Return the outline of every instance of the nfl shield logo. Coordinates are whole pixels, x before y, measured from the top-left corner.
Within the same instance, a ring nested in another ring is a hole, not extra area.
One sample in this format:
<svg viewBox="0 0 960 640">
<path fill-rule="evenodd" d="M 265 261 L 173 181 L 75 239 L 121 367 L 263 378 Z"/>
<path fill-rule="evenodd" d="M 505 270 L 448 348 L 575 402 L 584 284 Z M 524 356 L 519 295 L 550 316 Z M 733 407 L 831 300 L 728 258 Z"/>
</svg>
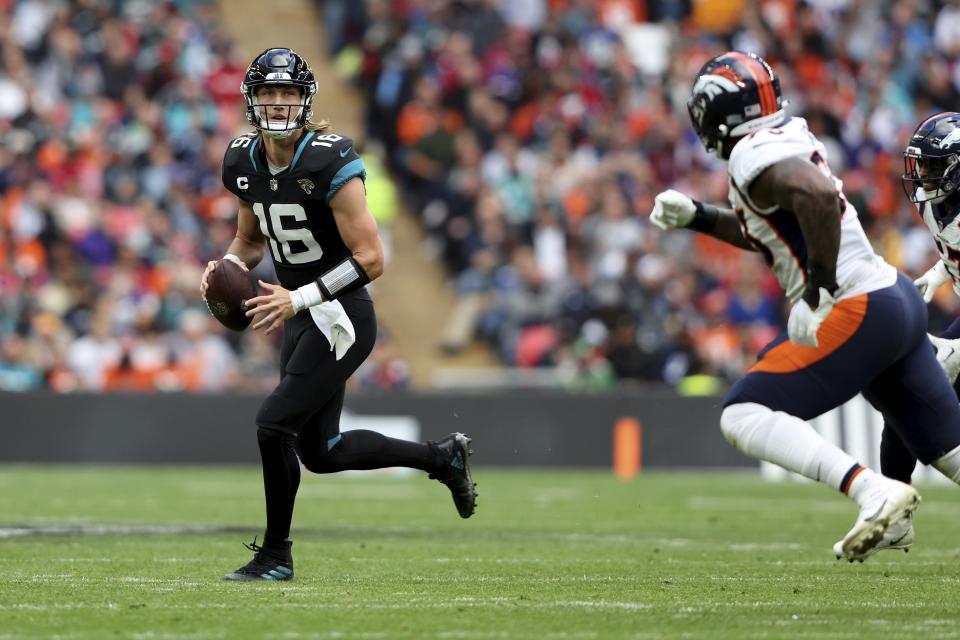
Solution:
<svg viewBox="0 0 960 640">
<path fill-rule="evenodd" d="M 278 188 L 278 181 L 275 179 L 271 179 L 270 182 L 270 186 L 271 190 L 276 191 Z"/>
</svg>

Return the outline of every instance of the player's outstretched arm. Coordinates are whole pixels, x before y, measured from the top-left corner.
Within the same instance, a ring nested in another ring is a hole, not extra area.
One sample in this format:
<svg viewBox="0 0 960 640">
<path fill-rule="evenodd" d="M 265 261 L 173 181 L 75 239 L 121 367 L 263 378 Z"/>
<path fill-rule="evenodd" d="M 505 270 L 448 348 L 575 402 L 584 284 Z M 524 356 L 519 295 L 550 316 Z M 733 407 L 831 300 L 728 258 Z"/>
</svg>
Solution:
<svg viewBox="0 0 960 640">
<path fill-rule="evenodd" d="M 743 235 L 739 222 L 733 210 L 698 202 L 679 192 L 671 189 L 658 194 L 650 219 L 653 224 L 665 230 L 669 228 L 687 228 L 710 235 L 739 248 L 752 251 L 757 250 Z"/>
<path fill-rule="evenodd" d="M 368 207 L 363 182 L 358 178 L 353 178 L 337 191 L 329 202 L 339 231 L 344 243 L 351 252 L 353 259 L 361 266 L 370 282 L 383 274 L 384 256 L 376 222 Z"/>
<path fill-rule="evenodd" d="M 776 205 L 782 209 L 794 213 L 798 221 L 806 248 L 807 256 L 807 288 L 803 296 L 812 309 L 819 305 L 819 289 L 823 288 L 832 294 L 836 289 L 836 267 L 840 244 L 841 209 L 839 195 L 833 181 L 816 166 L 805 159 L 795 157 L 778 162 L 763 171 L 750 186 L 750 197 L 760 208 Z"/>
<path fill-rule="evenodd" d="M 238 198 L 239 208 L 238 214 L 237 233 L 224 255 L 232 257 L 246 270 L 258 264 L 264 256 L 265 250 L 265 239 L 260 230 L 256 217 L 250 204 Z M 209 261 L 202 275 L 201 282 L 201 292 L 205 297 L 209 275 L 216 267 L 216 261 Z"/>
</svg>

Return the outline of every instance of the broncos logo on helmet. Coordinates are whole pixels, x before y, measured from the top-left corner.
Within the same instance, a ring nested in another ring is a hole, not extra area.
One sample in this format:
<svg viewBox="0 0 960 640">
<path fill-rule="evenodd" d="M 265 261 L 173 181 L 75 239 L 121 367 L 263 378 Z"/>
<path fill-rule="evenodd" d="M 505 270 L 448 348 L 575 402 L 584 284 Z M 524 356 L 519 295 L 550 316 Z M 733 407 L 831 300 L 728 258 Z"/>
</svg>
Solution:
<svg viewBox="0 0 960 640">
<path fill-rule="evenodd" d="M 240 88 L 247 105 L 246 116 L 249 123 L 266 135 L 277 138 L 285 138 L 295 130 L 304 127 L 312 114 L 312 103 L 317 90 L 317 84 L 312 70 L 304 59 L 294 51 L 288 48 L 270 48 L 258 55 L 249 66 Z M 285 121 L 275 121 L 267 117 L 267 108 L 276 105 L 258 102 L 257 88 L 265 85 L 288 85 L 297 87 L 301 94 L 301 102 L 297 105 L 278 105 L 286 108 L 287 117 Z"/>
<path fill-rule="evenodd" d="M 942 203 L 956 193 L 960 187 L 960 112 L 942 112 L 933 115 L 920 123 L 914 132 L 903 154 L 905 171 L 901 178 L 901 183 L 908 198 L 915 203 L 928 202 L 932 204 Z"/>
<path fill-rule="evenodd" d="M 712 58 L 699 71 L 693 85 L 692 93 L 687 103 L 689 113 L 695 131 L 707 149 L 722 158 L 728 158 L 730 152 L 738 139 L 760 129 L 772 126 L 782 120 L 784 116 L 779 80 L 767 63 L 756 54 L 731 51 Z"/>
</svg>

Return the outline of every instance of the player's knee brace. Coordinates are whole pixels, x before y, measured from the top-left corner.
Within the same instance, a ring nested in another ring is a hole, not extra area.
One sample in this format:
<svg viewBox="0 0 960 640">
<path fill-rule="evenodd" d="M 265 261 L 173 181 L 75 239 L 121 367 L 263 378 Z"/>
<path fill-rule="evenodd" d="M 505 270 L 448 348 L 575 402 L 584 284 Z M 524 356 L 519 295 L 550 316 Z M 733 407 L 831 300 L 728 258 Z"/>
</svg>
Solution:
<svg viewBox="0 0 960 640">
<path fill-rule="evenodd" d="M 764 424 L 769 423 L 774 416 L 774 412 L 767 407 L 756 403 L 739 403 L 725 407 L 721 415 L 720 424 L 722 433 L 729 443 L 741 451 L 753 455 L 751 443 L 755 441 L 756 435 L 763 430 Z"/>
</svg>

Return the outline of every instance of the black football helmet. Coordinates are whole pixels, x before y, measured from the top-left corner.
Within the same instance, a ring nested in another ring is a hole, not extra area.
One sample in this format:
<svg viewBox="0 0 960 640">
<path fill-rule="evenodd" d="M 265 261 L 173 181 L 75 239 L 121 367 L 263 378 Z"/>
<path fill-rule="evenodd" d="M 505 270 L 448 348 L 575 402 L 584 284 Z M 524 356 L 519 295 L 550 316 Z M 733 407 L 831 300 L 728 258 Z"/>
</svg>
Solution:
<svg viewBox="0 0 960 640">
<path fill-rule="evenodd" d="M 270 48 L 258 55 L 248 67 L 241 88 L 247 106 L 246 115 L 248 122 L 266 135 L 277 138 L 285 138 L 297 129 L 304 127 L 312 115 L 312 102 L 318 88 L 313 71 L 301 56 L 289 48 Z M 258 102 L 257 88 L 264 85 L 291 85 L 301 89 L 301 101 L 298 105 L 275 105 Z M 287 107 L 285 120 L 271 118 L 267 108 L 275 106 Z"/>
<path fill-rule="evenodd" d="M 692 93 L 687 103 L 689 114 L 695 131 L 709 152 L 715 152 L 718 157 L 726 159 L 739 138 L 758 130 L 774 125 L 784 117 L 783 109 L 786 105 L 782 99 L 779 80 L 769 65 L 756 54 L 731 51 L 712 58 L 699 71 L 693 85 Z"/>
<path fill-rule="evenodd" d="M 929 202 L 934 205 L 942 202 L 960 189 L 960 112 L 940 112 L 926 119 L 915 130 L 903 154 L 905 171 L 901 178 L 901 183 L 908 198 L 914 203 Z"/>
</svg>

